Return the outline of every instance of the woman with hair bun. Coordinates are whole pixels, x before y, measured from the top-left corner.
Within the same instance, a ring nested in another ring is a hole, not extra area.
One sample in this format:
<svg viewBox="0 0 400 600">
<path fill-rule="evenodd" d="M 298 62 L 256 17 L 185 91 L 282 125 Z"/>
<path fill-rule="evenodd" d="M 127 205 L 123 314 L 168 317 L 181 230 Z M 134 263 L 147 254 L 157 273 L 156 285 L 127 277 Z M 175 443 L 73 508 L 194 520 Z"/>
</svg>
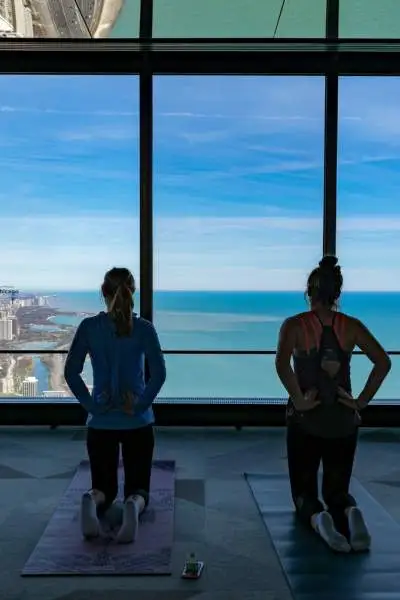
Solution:
<svg viewBox="0 0 400 600">
<path fill-rule="evenodd" d="M 362 411 L 374 397 L 391 368 L 390 357 L 362 322 L 337 310 L 343 284 L 343 278 L 336 256 L 325 256 L 308 277 L 306 294 L 311 310 L 289 317 L 281 326 L 276 358 L 277 373 L 289 396 L 287 408 L 287 451 L 289 475 L 293 500 L 298 517 L 312 528 L 334 551 L 343 552 L 367 550 L 372 542 L 362 514 L 349 490 Z M 350 360 L 356 346 L 373 362 L 373 367 L 364 388 L 355 400 L 352 395 L 350 372 Z M 321 461 L 323 469 L 322 495 L 325 505 L 318 499 L 318 472 Z"/>
<path fill-rule="evenodd" d="M 91 490 L 83 495 L 81 506 L 81 527 L 84 538 L 95 538 L 100 534 L 99 522 L 105 515 L 118 495 L 118 477 L 119 455 L 121 446 L 124 469 L 124 502 L 122 524 L 117 535 L 117 542 L 122 543 L 133 542 L 136 538 L 139 515 L 148 504 L 154 443 L 152 404 L 164 384 L 166 377 L 165 364 L 158 337 L 153 325 L 133 312 L 134 277 L 127 268 L 113 268 L 105 274 L 101 290 L 108 310 L 85 319 L 79 325 L 69 351 L 64 370 L 65 379 L 72 392 L 88 413 L 87 426 L 87 449 L 89 458 L 92 484 Z M 91 395 L 81 376 L 85 360 L 89 354 L 93 370 L 93 391 Z M 145 383 L 144 358 L 148 362 L 150 376 Z"/>
</svg>

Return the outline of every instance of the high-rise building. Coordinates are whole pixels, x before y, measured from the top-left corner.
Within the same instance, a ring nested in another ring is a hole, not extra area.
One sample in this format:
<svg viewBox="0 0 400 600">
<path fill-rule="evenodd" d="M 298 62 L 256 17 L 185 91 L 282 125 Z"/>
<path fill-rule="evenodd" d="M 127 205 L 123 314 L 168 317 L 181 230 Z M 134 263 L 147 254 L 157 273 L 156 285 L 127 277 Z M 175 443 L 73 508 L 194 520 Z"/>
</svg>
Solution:
<svg viewBox="0 0 400 600">
<path fill-rule="evenodd" d="M 0 393 L 4 395 L 13 394 L 14 392 L 14 383 L 13 379 L 11 375 L 7 375 L 7 376 L 0 378 Z"/>
<path fill-rule="evenodd" d="M 34 397 L 38 396 L 38 379 L 35 377 L 28 377 L 23 380 L 22 385 L 22 395 L 25 397 Z"/>
<path fill-rule="evenodd" d="M 13 324 L 12 319 L 8 318 L 3 318 L 1 319 L 0 320 L 0 340 L 11 341 L 12 341 L 13 337 Z"/>
<path fill-rule="evenodd" d="M 13 338 L 18 338 L 20 333 L 20 328 L 17 317 L 16 316 L 12 316 L 11 318 L 12 324 L 12 332 Z"/>
<path fill-rule="evenodd" d="M 1 372 L 3 376 L 0 379 L 0 393 L 4 395 L 13 395 L 15 391 L 14 378 L 13 374 L 16 361 L 15 357 L 11 355 L 6 356 L 8 357 L 3 357 L 1 368 Z"/>
<path fill-rule="evenodd" d="M 12 33 L 14 30 L 14 21 L 13 8 L 13 4 L 12 0 L 0 0 L 0 33 Z"/>
</svg>

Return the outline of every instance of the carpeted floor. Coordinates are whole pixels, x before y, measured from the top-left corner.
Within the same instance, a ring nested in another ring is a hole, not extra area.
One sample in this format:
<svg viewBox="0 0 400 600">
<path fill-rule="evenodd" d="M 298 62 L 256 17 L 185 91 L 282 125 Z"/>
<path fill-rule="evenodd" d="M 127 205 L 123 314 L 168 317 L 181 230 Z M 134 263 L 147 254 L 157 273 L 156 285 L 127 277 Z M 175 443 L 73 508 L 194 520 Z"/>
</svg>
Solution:
<svg viewBox="0 0 400 600">
<path fill-rule="evenodd" d="M 177 460 L 175 532 L 173 555 L 173 575 L 169 577 L 53 577 L 34 579 L 21 578 L 20 573 L 73 475 L 77 464 L 85 456 L 84 431 L 76 429 L 0 429 L 0 556 L 1 598 L 7 600 L 131 600 L 134 596 L 142 600 L 283 600 L 291 597 L 277 559 L 248 487 L 242 475 L 244 471 L 259 472 L 285 472 L 284 431 L 279 429 L 249 430 L 237 431 L 230 429 L 165 429 L 157 431 L 157 458 Z M 362 431 L 355 473 L 364 485 L 395 519 L 400 521 L 400 468 L 398 464 L 399 432 L 392 430 Z M 202 578 L 196 582 L 180 580 L 180 574 L 186 555 L 193 551 L 207 563 Z"/>
</svg>

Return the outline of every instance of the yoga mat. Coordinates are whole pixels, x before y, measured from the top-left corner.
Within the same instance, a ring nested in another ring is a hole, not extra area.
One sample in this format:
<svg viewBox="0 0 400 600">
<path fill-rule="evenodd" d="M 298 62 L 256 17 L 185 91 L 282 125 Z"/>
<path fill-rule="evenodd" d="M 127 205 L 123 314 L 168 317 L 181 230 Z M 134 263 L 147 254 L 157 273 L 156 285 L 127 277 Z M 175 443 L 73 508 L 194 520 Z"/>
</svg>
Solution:
<svg viewBox="0 0 400 600">
<path fill-rule="evenodd" d="M 90 541 L 84 540 L 80 530 L 80 504 L 82 494 L 90 488 L 90 473 L 88 461 L 83 461 L 79 466 L 77 471 L 22 572 L 22 576 L 88 575 L 170 575 L 174 520 L 175 468 L 175 461 L 153 461 L 150 501 L 148 507 L 141 515 L 139 527 L 138 538 L 134 544 L 120 545 L 103 537 Z M 119 474 L 120 488 L 122 488 L 123 472 L 121 464 Z"/>
<path fill-rule="evenodd" d="M 365 489 L 359 482 L 353 479 L 351 490 L 363 512 L 372 536 L 371 550 L 366 553 L 354 553 L 343 555 L 333 553 L 318 536 L 303 525 L 295 518 L 287 475 L 275 474 L 267 475 L 245 474 L 248 483 L 260 513 L 272 541 L 295 600 L 400 600 L 400 526 L 386 511 Z"/>
</svg>

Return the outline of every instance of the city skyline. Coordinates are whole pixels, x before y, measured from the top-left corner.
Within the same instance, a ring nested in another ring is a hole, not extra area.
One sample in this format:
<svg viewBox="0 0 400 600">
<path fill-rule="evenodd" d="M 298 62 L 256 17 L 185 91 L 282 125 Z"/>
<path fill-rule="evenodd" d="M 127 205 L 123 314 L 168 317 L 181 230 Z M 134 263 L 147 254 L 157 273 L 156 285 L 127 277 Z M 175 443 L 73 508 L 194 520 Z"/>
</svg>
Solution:
<svg viewBox="0 0 400 600">
<path fill-rule="evenodd" d="M 154 94 L 154 224 L 155 290 L 303 290 L 306 276 L 320 258 L 322 242 L 324 79 L 315 77 L 155 77 Z M 2 243 L 8 254 L 0 278 L 24 291 L 62 291 L 97 290 L 107 267 L 124 264 L 133 270 L 139 282 L 138 77 L 129 76 L 100 77 L 48 76 L 1 76 L 0 124 L 2 128 L 0 172 L 2 184 Z M 344 271 L 346 290 L 400 290 L 400 245 L 395 246 L 400 220 L 396 209 L 397 173 L 400 155 L 397 132 L 400 127 L 400 111 L 395 102 L 400 83 L 398 78 L 342 78 L 340 84 L 339 152 L 338 161 L 338 255 Z"/>
</svg>

